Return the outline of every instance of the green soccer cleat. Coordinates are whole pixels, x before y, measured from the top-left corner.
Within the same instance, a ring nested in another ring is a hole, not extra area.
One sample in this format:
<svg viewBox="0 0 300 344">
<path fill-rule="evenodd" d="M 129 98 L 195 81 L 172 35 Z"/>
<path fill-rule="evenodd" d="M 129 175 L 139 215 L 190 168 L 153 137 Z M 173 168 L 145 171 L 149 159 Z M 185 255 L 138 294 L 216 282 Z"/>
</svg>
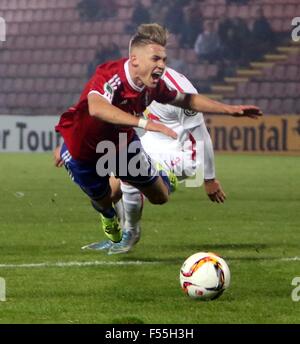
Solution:
<svg viewBox="0 0 300 344">
<path fill-rule="evenodd" d="M 122 237 L 122 232 L 117 216 L 115 216 L 112 218 L 107 218 L 100 214 L 101 218 L 102 226 L 105 234 L 109 240 L 115 243 L 117 243 L 121 241 Z"/>
<path fill-rule="evenodd" d="M 156 163 L 155 167 L 156 167 L 157 170 L 163 174 L 168 177 L 170 185 L 170 192 L 172 193 L 176 191 L 178 187 L 178 179 L 174 172 L 171 170 L 165 167 L 160 163 Z"/>
<path fill-rule="evenodd" d="M 178 187 L 178 179 L 176 175 L 171 171 L 168 172 L 168 177 L 170 182 L 171 188 L 171 193 L 176 191 Z"/>
</svg>

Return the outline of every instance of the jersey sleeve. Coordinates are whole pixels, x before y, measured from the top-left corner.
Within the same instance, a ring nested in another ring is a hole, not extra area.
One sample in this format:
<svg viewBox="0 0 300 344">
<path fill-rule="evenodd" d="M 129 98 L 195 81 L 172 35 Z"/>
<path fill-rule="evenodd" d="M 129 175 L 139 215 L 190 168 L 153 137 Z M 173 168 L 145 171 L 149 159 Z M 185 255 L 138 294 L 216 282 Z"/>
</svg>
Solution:
<svg viewBox="0 0 300 344">
<path fill-rule="evenodd" d="M 99 66 L 95 74 L 90 81 L 89 85 L 88 94 L 92 94 L 94 93 L 99 95 L 106 99 L 109 103 L 112 103 L 114 95 L 115 90 L 114 86 L 118 81 L 116 77 L 118 75 L 114 76 L 105 68 L 105 64 L 104 66 Z"/>
<path fill-rule="evenodd" d="M 176 89 L 182 93 L 197 94 L 197 90 L 187 78 L 183 75 L 170 68 L 167 68 L 164 78 L 165 81 L 169 87 Z M 178 118 L 179 123 L 185 128 L 183 129 L 189 129 L 194 128 L 202 124 L 204 120 L 202 113 L 186 109 L 177 110 Z"/>
<path fill-rule="evenodd" d="M 175 89 L 176 89 L 182 93 L 197 94 L 197 90 L 192 84 L 184 75 L 170 68 L 168 66 L 164 74 L 163 79 L 170 88 Z"/>
</svg>

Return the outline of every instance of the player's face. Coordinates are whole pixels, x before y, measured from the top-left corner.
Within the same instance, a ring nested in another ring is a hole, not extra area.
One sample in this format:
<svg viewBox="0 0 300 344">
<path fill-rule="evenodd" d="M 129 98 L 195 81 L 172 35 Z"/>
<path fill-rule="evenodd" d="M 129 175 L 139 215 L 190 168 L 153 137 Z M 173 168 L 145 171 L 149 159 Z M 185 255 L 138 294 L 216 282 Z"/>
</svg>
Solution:
<svg viewBox="0 0 300 344">
<path fill-rule="evenodd" d="M 167 57 L 165 48 L 163 46 L 156 44 L 150 44 L 139 48 L 136 54 L 137 69 L 137 73 L 138 77 L 142 83 L 148 87 L 154 88 L 158 83 L 164 71 L 166 64 Z"/>
</svg>

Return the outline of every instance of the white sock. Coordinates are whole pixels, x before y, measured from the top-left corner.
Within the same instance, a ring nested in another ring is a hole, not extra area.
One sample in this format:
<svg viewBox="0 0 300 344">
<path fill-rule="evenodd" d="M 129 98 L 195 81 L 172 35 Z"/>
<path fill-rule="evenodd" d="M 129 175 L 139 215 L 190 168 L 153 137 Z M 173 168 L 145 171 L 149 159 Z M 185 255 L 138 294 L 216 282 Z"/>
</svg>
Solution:
<svg viewBox="0 0 300 344">
<path fill-rule="evenodd" d="M 122 198 L 118 201 L 119 202 L 114 203 L 114 207 L 120 222 L 120 225 L 122 229 L 124 228 L 125 218 L 124 208 Z"/>
<path fill-rule="evenodd" d="M 143 194 L 136 188 L 128 184 L 121 183 L 121 188 L 123 195 L 122 197 L 124 210 L 125 219 L 124 228 L 127 231 L 133 231 L 137 233 L 140 229 L 140 222 L 142 215 L 143 206 L 144 198 Z"/>
</svg>

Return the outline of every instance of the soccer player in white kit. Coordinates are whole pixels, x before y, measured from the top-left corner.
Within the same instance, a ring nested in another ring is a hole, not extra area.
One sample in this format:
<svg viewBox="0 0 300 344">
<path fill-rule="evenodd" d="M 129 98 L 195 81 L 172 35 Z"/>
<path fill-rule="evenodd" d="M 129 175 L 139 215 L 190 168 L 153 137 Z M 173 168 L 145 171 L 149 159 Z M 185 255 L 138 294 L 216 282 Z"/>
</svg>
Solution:
<svg viewBox="0 0 300 344">
<path fill-rule="evenodd" d="M 203 114 L 184 109 L 170 105 L 166 105 L 153 101 L 147 109 L 144 115 L 153 121 L 157 121 L 171 128 L 177 133 L 178 137 L 176 140 L 167 137 L 159 133 L 148 131 L 141 136 L 141 141 L 144 149 L 155 162 L 165 170 L 170 170 L 176 175 L 179 181 L 196 174 L 202 169 L 202 179 L 204 176 L 204 184 L 206 192 L 213 202 L 223 203 L 225 199 L 225 195 L 218 180 L 215 179 L 214 155 L 212 142 L 204 121 Z M 108 254 L 114 254 L 125 253 L 131 250 L 134 245 L 138 242 L 141 233 L 140 228 L 144 199 L 142 193 L 134 187 L 121 181 L 122 198 L 123 208 L 123 226 L 124 230 L 122 240 L 118 243 L 114 243 L 108 240 L 83 246 L 83 249 L 102 250 L 108 250 Z M 197 91 L 188 79 L 171 68 L 167 68 L 162 77 L 169 88 L 178 90 L 183 93 L 197 93 Z M 201 182 L 196 186 L 201 186 Z"/>
</svg>

